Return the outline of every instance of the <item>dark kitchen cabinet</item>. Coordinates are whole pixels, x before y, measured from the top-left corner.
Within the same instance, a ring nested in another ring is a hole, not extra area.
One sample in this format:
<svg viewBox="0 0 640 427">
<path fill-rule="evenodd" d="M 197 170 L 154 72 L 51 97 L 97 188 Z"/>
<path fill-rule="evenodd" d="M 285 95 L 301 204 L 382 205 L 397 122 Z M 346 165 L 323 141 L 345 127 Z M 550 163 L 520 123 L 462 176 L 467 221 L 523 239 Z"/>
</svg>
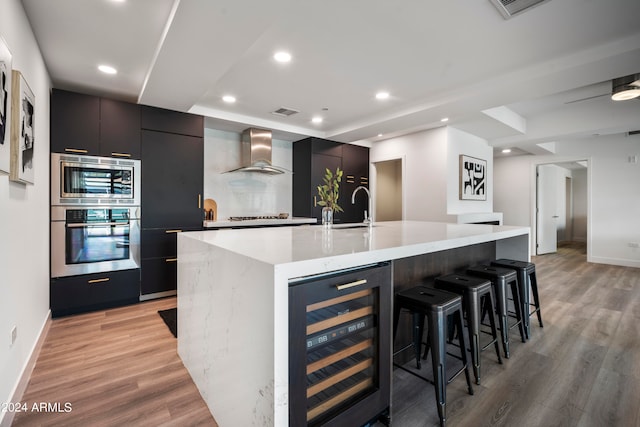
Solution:
<svg viewBox="0 0 640 427">
<path fill-rule="evenodd" d="M 141 125 L 142 129 L 159 131 L 169 133 L 193 136 L 202 138 L 204 135 L 204 120 L 203 116 L 196 115 L 158 108 L 146 106 L 141 106 Z"/>
<path fill-rule="evenodd" d="M 364 216 L 364 212 L 367 208 L 367 199 L 365 195 L 357 194 L 355 206 L 351 204 L 351 196 L 355 188 L 359 185 L 368 186 L 369 151 L 368 147 L 362 147 L 316 138 L 307 138 L 293 144 L 293 199 L 292 210 L 293 216 L 306 217 L 314 217 L 321 221 L 321 213 L 322 207 L 317 204 L 319 200 L 317 186 L 323 184 L 323 179 L 327 168 L 334 172 L 338 166 L 343 170 L 343 177 L 340 186 L 340 193 L 338 202 L 344 212 L 334 213 L 334 222 L 361 222 Z"/>
<path fill-rule="evenodd" d="M 147 299 L 176 291 L 177 232 L 202 230 L 202 198 L 204 167 L 203 117 L 144 106 L 141 110 L 142 203 L 141 210 L 141 289 L 142 299 Z"/>
<path fill-rule="evenodd" d="M 389 263 L 382 263 L 371 267 L 300 279 L 289 284 L 289 426 L 355 426 L 364 425 L 383 415 L 388 422 L 390 401 L 391 361 L 391 318 L 389 301 L 391 297 L 391 269 Z"/>
<path fill-rule="evenodd" d="M 135 303 L 139 302 L 140 288 L 140 269 L 135 269 L 109 272 L 57 278 L 51 278 L 50 297 L 50 305 L 53 317 L 73 314 Z"/>
<path fill-rule="evenodd" d="M 108 157 L 119 157 L 140 159 L 140 139 L 141 135 L 140 116 L 140 105 L 103 98 L 100 98 L 100 155 Z"/>
<path fill-rule="evenodd" d="M 343 203 L 347 203 L 350 209 L 344 211 L 344 222 L 362 222 L 364 218 L 364 211 L 368 209 L 368 200 L 365 192 L 360 189 L 355 198 L 355 204 L 351 205 L 351 196 L 357 187 L 362 186 L 369 188 L 368 178 L 369 174 L 369 148 L 348 144 L 343 145 L 342 169 L 344 170 L 343 180 L 344 198 Z M 369 216 L 372 213 L 368 212 Z"/>
<path fill-rule="evenodd" d="M 141 220 L 143 229 L 164 228 L 178 228 L 202 226 L 202 212 L 203 166 L 204 146 L 202 138 L 146 130 L 142 130 L 141 148 L 142 156 L 142 193 Z"/>
<path fill-rule="evenodd" d="M 61 90 L 53 89 L 51 96 L 51 152 L 123 158 L 140 159 L 140 105 L 83 94 Z"/>
<path fill-rule="evenodd" d="M 100 98 L 98 97 L 61 90 L 53 89 L 51 94 L 50 115 L 50 146 L 51 152 L 93 155 L 99 155 L 100 109 Z"/>
</svg>

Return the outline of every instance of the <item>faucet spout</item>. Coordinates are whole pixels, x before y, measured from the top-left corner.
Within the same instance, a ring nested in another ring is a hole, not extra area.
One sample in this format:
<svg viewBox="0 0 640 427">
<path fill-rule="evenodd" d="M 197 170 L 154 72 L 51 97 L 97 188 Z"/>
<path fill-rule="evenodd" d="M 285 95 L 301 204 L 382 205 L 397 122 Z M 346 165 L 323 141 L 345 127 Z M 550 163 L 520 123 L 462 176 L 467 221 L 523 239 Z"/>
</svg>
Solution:
<svg viewBox="0 0 640 427">
<path fill-rule="evenodd" d="M 353 191 L 351 200 L 352 204 L 355 204 L 355 197 L 357 192 L 362 189 L 366 192 L 368 200 L 368 213 L 366 210 L 364 213 L 364 218 L 363 222 L 368 223 L 369 227 L 373 227 L 372 208 L 372 202 L 371 195 L 369 189 L 363 186 L 359 186 Z"/>
</svg>

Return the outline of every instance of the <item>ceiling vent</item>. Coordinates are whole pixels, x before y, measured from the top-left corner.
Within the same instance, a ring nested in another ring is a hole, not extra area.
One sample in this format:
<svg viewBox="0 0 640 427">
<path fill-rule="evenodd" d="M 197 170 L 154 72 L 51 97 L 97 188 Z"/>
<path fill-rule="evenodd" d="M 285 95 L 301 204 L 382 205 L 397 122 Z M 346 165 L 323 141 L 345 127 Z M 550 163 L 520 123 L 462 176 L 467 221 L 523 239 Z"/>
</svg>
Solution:
<svg viewBox="0 0 640 427">
<path fill-rule="evenodd" d="M 283 107 L 280 108 L 274 111 L 272 111 L 272 114 L 287 117 L 299 113 L 299 111 Z"/>
<path fill-rule="evenodd" d="M 550 0 L 490 0 L 493 5 L 498 9 L 505 19 L 508 19 L 533 7 L 546 2 Z"/>
</svg>

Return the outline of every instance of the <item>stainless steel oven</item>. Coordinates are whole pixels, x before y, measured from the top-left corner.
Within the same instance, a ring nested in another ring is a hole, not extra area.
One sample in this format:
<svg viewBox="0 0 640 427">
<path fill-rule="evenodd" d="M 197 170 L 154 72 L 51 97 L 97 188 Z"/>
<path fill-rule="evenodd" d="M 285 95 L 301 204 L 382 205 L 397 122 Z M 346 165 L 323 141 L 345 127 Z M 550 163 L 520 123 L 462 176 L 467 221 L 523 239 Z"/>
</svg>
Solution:
<svg viewBox="0 0 640 427">
<path fill-rule="evenodd" d="M 141 160 L 120 159 L 92 156 L 52 153 L 51 158 L 51 206 L 78 205 L 117 205 L 140 206 Z"/>
<path fill-rule="evenodd" d="M 51 278 L 110 271 L 140 268 L 140 208 L 136 206 L 95 206 L 91 207 L 77 206 L 53 206 L 51 220 Z"/>
</svg>

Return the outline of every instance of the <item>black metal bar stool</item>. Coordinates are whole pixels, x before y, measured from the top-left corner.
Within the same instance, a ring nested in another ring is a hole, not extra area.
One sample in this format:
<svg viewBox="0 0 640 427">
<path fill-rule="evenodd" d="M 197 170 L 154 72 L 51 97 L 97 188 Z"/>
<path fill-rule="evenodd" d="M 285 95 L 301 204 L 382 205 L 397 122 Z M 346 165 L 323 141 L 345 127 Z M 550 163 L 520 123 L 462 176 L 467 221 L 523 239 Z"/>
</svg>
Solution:
<svg viewBox="0 0 640 427">
<path fill-rule="evenodd" d="M 506 268 L 511 268 L 517 272 L 518 281 L 522 299 L 523 310 L 522 312 L 528 314 L 524 316 L 526 336 L 528 340 L 530 337 L 530 322 L 529 317 L 536 313 L 540 327 L 543 327 L 543 325 L 540 308 L 540 303 L 538 293 L 536 273 L 535 268 L 535 264 L 528 262 L 506 259 L 500 259 L 491 262 L 491 265 Z M 532 304 L 530 301 L 530 293 L 532 293 L 534 301 Z M 529 311 L 533 305 L 534 310 L 530 312 Z"/>
<path fill-rule="evenodd" d="M 500 328 L 504 352 L 506 358 L 510 358 L 509 345 L 509 337 L 508 333 L 509 329 L 518 326 L 520 331 L 522 342 L 526 342 L 526 335 L 522 318 L 522 306 L 517 283 L 517 275 L 514 270 L 486 265 L 476 265 L 467 269 L 466 273 L 469 275 L 484 278 L 490 280 L 494 288 L 496 301 L 496 309 L 500 322 Z M 507 288 L 510 288 L 514 305 L 516 321 L 513 325 L 509 326 L 508 321 L 509 314 L 507 302 Z"/>
<path fill-rule="evenodd" d="M 432 380 L 418 374 L 398 364 L 394 365 L 428 382 L 434 384 L 438 411 L 441 427 L 446 425 L 446 386 L 462 372 L 465 372 L 469 395 L 474 395 L 467 360 L 464 333 L 459 333 L 460 357 L 446 352 L 447 338 L 447 317 L 452 315 L 454 324 L 457 324 L 461 332 L 463 327 L 462 300 L 461 296 L 443 290 L 421 285 L 396 293 L 394 307 L 394 339 L 396 335 L 401 309 L 409 310 L 413 316 L 413 342 L 394 353 L 395 355 L 413 346 L 415 351 L 417 367 L 420 368 L 420 357 L 425 316 L 428 321 L 427 347 L 424 358 L 430 348 L 434 379 Z M 450 378 L 446 378 L 446 357 L 447 353 L 463 362 L 463 367 Z"/>
<path fill-rule="evenodd" d="M 491 281 L 481 278 L 468 276 L 457 274 L 451 274 L 436 278 L 434 287 L 462 295 L 463 308 L 466 316 L 471 349 L 471 357 L 476 384 L 480 384 L 480 352 L 490 347 L 493 343 L 499 363 L 502 363 L 499 346 L 497 330 L 495 322 L 494 297 Z M 481 318 L 488 313 L 489 316 L 492 340 L 482 347 L 480 342 Z M 458 333 L 463 333 L 462 329 Z"/>
</svg>

